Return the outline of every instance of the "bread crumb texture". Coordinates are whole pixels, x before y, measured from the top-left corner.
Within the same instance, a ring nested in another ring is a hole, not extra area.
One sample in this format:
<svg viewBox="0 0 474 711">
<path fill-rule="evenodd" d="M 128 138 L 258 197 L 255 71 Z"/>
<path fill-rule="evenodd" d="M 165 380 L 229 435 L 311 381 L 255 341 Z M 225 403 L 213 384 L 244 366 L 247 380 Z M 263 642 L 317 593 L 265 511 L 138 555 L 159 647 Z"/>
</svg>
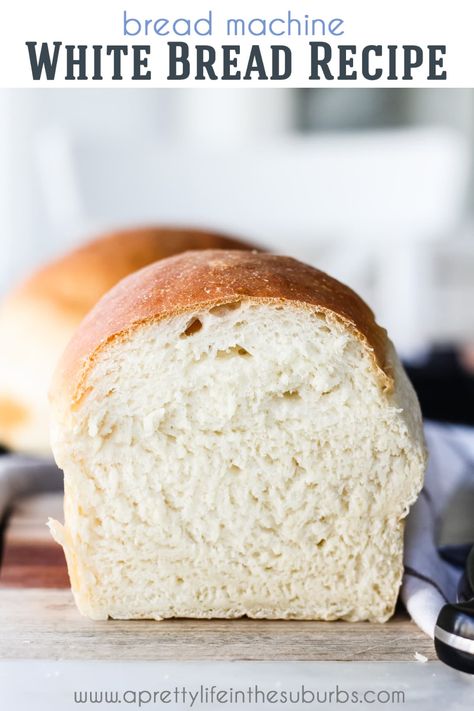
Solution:
<svg viewBox="0 0 474 711">
<path fill-rule="evenodd" d="M 54 528 L 66 551 L 74 594 L 80 612 L 94 619 L 116 618 L 229 617 L 369 620 L 383 622 L 393 613 L 402 576 L 403 520 L 422 485 L 425 457 L 419 405 L 390 343 L 386 357 L 396 385 L 390 393 L 382 388 L 370 349 L 341 321 L 294 303 L 267 303 L 243 299 L 235 303 L 201 309 L 142 324 L 101 348 L 88 372 L 84 395 L 77 407 L 53 408 L 53 450 L 65 474 L 65 530 Z"/>
</svg>

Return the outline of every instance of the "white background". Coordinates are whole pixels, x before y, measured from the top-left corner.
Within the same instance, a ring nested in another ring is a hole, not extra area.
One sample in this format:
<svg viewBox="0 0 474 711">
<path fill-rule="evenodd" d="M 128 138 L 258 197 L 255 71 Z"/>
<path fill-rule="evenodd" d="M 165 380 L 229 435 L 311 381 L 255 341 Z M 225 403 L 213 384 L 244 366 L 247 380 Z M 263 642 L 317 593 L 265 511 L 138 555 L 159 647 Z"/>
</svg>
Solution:
<svg viewBox="0 0 474 711">
<path fill-rule="evenodd" d="M 367 81 L 360 77 L 355 81 L 314 82 L 308 79 L 309 56 L 308 45 L 309 40 L 328 40 L 328 36 L 310 38 L 266 37 L 247 37 L 239 41 L 244 56 L 246 47 L 252 44 L 289 44 L 293 51 L 293 76 L 279 85 L 298 87 L 319 85 L 358 86 L 438 86 L 463 87 L 474 86 L 474 62 L 472 58 L 472 0 L 452 0 L 448 3 L 441 0 L 319 0 L 223 0 L 161 0 L 124 0 L 120 3 L 89 0 L 74 3 L 61 0 L 16 0 L 3 9 L 0 24 L 0 87 L 63 86 L 127 86 L 134 87 L 231 85 L 234 89 L 238 86 L 275 86 L 275 82 L 258 81 L 224 82 L 195 82 L 192 77 L 187 81 L 167 82 L 167 41 L 181 40 L 192 43 L 234 44 L 236 38 L 228 38 L 222 31 L 227 17 L 284 17 L 290 9 L 294 16 L 329 19 L 336 17 L 344 19 L 345 34 L 340 38 L 329 38 L 332 44 L 355 44 L 360 48 L 367 44 L 412 44 L 424 46 L 428 44 L 446 44 L 447 48 L 445 66 L 448 73 L 446 81 L 427 81 L 426 69 L 420 70 L 412 82 Z M 150 59 L 153 80 L 137 82 L 125 77 L 122 82 L 112 81 L 104 70 L 104 81 L 71 82 L 63 80 L 64 69 L 54 82 L 33 82 L 25 41 L 52 42 L 56 40 L 72 44 L 152 44 Z M 212 8 L 214 20 L 214 37 L 123 37 L 123 12 L 125 8 L 130 16 L 144 19 L 188 17 L 196 20 Z"/>
<path fill-rule="evenodd" d="M 264 708 L 293 710 L 310 709 L 402 709 L 406 711 L 430 711 L 434 708 L 468 711 L 472 708 L 473 678 L 455 671 L 439 662 L 362 663 L 357 662 L 134 662 L 0 661 L 0 708 L 15 711 L 75 711 L 79 708 L 116 708 L 134 710 L 139 708 L 138 704 L 123 703 L 119 706 L 102 704 L 78 704 L 73 701 L 74 690 L 108 691 L 121 690 L 156 690 L 186 686 L 192 689 L 217 685 L 221 688 L 247 688 L 256 684 L 262 689 L 289 689 L 296 695 L 303 685 L 308 689 L 320 690 L 320 698 L 324 701 L 324 691 L 335 690 L 336 686 L 361 693 L 369 689 L 377 691 L 404 690 L 406 703 L 390 703 L 358 704 L 330 702 L 318 704 L 269 704 L 253 703 L 248 705 L 194 704 L 193 711 L 223 711 L 227 709 L 251 710 Z M 142 703 L 141 711 L 166 708 L 184 711 L 191 708 L 181 703 L 165 705 Z"/>
</svg>

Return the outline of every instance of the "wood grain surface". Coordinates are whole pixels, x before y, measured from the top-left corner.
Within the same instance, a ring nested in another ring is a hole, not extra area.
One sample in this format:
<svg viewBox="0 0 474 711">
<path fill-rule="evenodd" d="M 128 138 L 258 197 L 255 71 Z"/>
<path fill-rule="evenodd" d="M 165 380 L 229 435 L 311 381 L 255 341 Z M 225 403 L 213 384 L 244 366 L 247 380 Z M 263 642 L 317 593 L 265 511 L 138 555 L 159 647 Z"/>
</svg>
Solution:
<svg viewBox="0 0 474 711">
<path fill-rule="evenodd" d="M 19 500 L 6 525 L 4 534 L 2 562 L 0 568 L 0 588 L 10 587 L 21 588 L 69 588 L 69 582 L 65 560 L 61 547 L 56 544 L 52 538 L 46 523 L 49 517 L 63 521 L 62 506 L 62 495 L 54 494 L 43 494 L 32 497 L 26 497 Z"/>
<path fill-rule="evenodd" d="M 430 660 L 435 658 L 432 642 L 401 611 L 385 625 L 365 623 L 249 620 L 218 620 L 120 621 L 94 622 L 79 615 L 72 600 L 62 551 L 52 540 L 45 525 L 48 516 L 61 518 L 61 497 L 54 495 L 43 495 L 19 501 L 5 529 L 3 557 L 0 569 L 0 659 L 180 660 L 405 661 L 413 661 L 415 652 L 425 655 Z"/>
</svg>

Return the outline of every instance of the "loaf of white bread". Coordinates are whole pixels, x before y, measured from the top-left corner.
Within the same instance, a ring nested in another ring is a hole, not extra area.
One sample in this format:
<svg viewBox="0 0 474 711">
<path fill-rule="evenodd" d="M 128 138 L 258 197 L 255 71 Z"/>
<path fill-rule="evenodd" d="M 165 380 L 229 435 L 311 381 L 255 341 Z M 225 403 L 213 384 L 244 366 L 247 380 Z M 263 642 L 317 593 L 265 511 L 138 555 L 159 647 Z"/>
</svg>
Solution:
<svg viewBox="0 0 474 711">
<path fill-rule="evenodd" d="M 117 232 L 103 236 L 72 251 L 37 271 L 10 293 L 0 305 L 0 443 L 10 449 L 51 457 L 49 438 L 47 392 L 57 361 L 78 325 L 102 295 L 128 274 L 158 260 L 190 249 L 225 248 L 244 248 L 243 243 L 216 234 L 197 230 L 164 228 L 144 228 Z"/>
<path fill-rule="evenodd" d="M 51 391 L 53 451 L 65 477 L 65 525 L 51 521 L 52 534 L 64 548 L 76 603 L 83 614 L 97 620 L 109 618 L 232 617 L 370 620 L 385 621 L 393 612 L 402 578 L 403 522 L 421 487 L 426 464 L 419 404 L 385 331 L 377 325 L 370 309 L 353 291 L 323 273 L 290 258 L 252 252 L 215 250 L 187 253 L 158 262 L 126 278 L 100 301 L 78 329 L 59 364 Z"/>
</svg>

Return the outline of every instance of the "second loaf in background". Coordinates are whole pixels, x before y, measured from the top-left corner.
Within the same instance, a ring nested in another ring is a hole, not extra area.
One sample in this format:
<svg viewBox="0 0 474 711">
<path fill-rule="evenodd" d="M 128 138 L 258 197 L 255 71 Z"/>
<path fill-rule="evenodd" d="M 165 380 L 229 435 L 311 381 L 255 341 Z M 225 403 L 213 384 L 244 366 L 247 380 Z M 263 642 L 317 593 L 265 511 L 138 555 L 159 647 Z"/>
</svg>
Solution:
<svg viewBox="0 0 474 711">
<path fill-rule="evenodd" d="M 75 249 L 38 270 L 10 293 L 0 305 L 0 443 L 12 450 L 47 456 L 51 456 L 49 439 L 47 393 L 55 366 L 68 341 L 83 318 L 104 293 L 129 274 L 153 262 L 190 249 L 227 248 L 246 248 L 245 243 L 211 232 L 182 228 L 161 227 L 124 230 L 102 236 Z"/>
</svg>

